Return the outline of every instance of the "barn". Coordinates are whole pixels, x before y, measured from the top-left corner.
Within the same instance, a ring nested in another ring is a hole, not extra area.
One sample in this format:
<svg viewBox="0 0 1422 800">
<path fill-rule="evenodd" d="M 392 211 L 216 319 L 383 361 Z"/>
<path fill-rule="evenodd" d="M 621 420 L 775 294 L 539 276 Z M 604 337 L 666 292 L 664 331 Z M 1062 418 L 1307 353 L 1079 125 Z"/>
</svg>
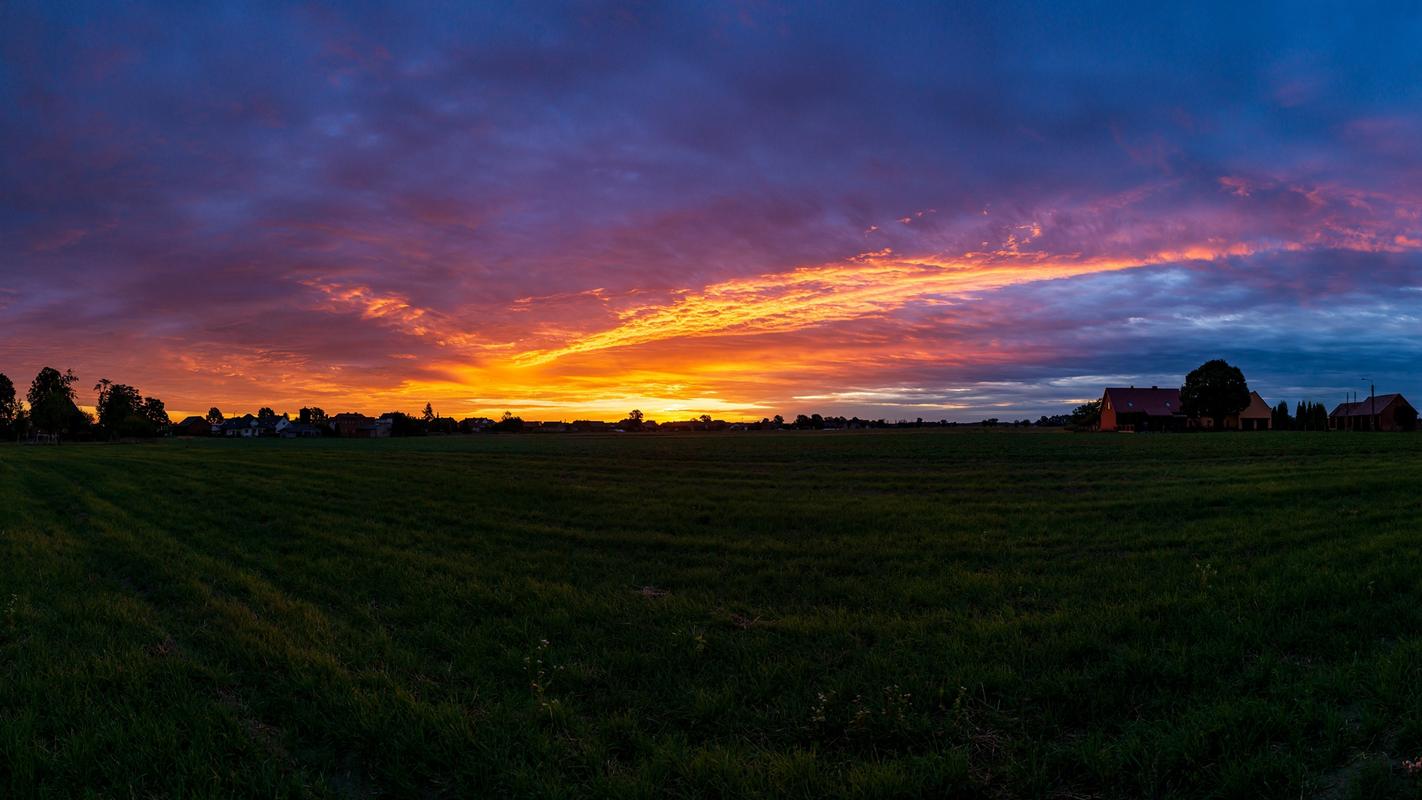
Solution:
<svg viewBox="0 0 1422 800">
<path fill-rule="evenodd" d="M 172 431 L 174 436 L 212 436 L 212 426 L 206 419 L 196 416 L 190 416 L 173 426 Z"/>
</svg>

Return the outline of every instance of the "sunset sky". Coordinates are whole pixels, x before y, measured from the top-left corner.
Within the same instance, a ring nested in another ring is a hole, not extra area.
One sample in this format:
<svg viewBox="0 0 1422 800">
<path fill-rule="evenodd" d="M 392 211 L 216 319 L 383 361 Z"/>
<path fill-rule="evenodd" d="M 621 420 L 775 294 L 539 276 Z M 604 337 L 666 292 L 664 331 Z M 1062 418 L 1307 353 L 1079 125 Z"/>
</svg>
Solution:
<svg viewBox="0 0 1422 800">
<path fill-rule="evenodd" d="M 174 414 L 320 406 L 330 412 L 434 409 L 456 417 L 512 411 L 530 419 L 617 418 L 636 406 L 655 419 L 812 413 L 957 420 L 1062 413 L 1108 384 L 1179 385 L 1183 372 L 1214 356 L 1237 363 L 1267 400 L 1340 402 L 1347 391 L 1422 391 L 1422 16 L 1353 11 L 1348 18 L 1290 3 L 1248 15 L 1235 4 L 1158 4 L 730 3 L 94 4 L 7 0 L 0 9 L 0 367 L 22 385 L 43 365 L 75 369 L 85 390 L 103 376 L 163 398 Z"/>
</svg>

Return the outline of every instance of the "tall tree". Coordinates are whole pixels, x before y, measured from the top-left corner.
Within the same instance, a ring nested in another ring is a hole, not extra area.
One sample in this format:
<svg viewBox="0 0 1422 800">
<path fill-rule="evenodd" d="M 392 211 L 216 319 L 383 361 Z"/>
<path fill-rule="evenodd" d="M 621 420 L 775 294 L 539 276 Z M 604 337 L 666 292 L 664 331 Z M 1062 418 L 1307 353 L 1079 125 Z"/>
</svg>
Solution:
<svg viewBox="0 0 1422 800">
<path fill-rule="evenodd" d="M 108 436 L 113 437 L 118 435 L 130 417 L 143 416 L 142 411 L 143 399 L 134 387 L 124 384 L 114 383 L 105 378 L 94 387 L 98 394 L 95 408 L 98 422 Z"/>
<path fill-rule="evenodd" d="M 1282 399 L 1273 410 L 1271 416 L 1272 428 L 1276 430 L 1286 430 L 1292 427 L 1292 421 L 1287 402 Z"/>
<path fill-rule="evenodd" d="M 45 367 L 36 375 L 26 396 L 31 409 L 30 414 L 31 421 L 38 430 L 58 437 L 87 420 L 75 403 L 75 385 L 77 378 L 71 370 L 62 373 L 51 367 Z"/>
<path fill-rule="evenodd" d="M 205 420 L 212 425 L 221 425 L 226 419 L 218 407 L 213 407 L 208 410 Z"/>
<path fill-rule="evenodd" d="M 22 408 L 13 383 L 6 375 L 0 372 L 0 430 L 7 434 L 11 432 L 16 425 L 22 412 Z"/>
<path fill-rule="evenodd" d="M 424 423 L 429 423 L 435 420 L 436 416 L 431 404 L 432 403 L 427 402 L 423 410 L 421 418 Z"/>
<path fill-rule="evenodd" d="M 154 397 L 148 397 L 143 400 L 141 413 L 143 417 L 155 427 L 161 435 L 172 423 L 166 411 L 165 405 L 161 399 Z"/>
<path fill-rule="evenodd" d="M 1212 418 L 1216 430 L 1222 430 L 1225 417 L 1242 412 L 1250 404 L 1250 392 L 1242 371 L 1221 359 L 1214 359 L 1203 364 L 1188 374 L 1181 389 L 1181 404 L 1183 412 L 1190 416 Z"/>
<path fill-rule="evenodd" d="M 263 407 L 259 409 L 257 416 L 260 421 L 269 421 L 274 420 L 278 417 L 276 413 L 271 407 Z"/>
</svg>

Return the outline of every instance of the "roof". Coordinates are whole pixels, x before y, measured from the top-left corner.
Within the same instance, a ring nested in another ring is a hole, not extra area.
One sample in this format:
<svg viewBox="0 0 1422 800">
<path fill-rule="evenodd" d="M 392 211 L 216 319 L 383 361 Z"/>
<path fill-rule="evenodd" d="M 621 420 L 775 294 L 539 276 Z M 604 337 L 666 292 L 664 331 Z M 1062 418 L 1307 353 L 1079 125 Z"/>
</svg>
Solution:
<svg viewBox="0 0 1422 800">
<path fill-rule="evenodd" d="M 1251 391 L 1250 396 L 1250 405 L 1239 414 L 1240 418 L 1253 419 L 1263 419 L 1272 418 L 1272 409 L 1268 404 L 1257 392 Z"/>
<path fill-rule="evenodd" d="M 196 416 L 190 416 L 183 419 L 178 425 L 180 427 L 191 425 L 205 425 L 209 423 L 202 417 Z"/>
<path fill-rule="evenodd" d="M 1402 395 L 1395 393 L 1391 393 L 1376 396 L 1372 405 L 1367 398 L 1355 403 L 1342 403 L 1331 412 L 1330 417 L 1368 417 L 1376 413 L 1380 413 L 1396 400 L 1401 400 L 1404 404 L 1410 405 Z"/>
<path fill-rule="evenodd" d="M 1180 413 L 1180 390 L 1173 388 L 1131 388 L 1107 387 L 1102 398 L 1109 400 L 1111 406 L 1118 414 L 1143 413 L 1149 416 L 1172 416 Z"/>
</svg>

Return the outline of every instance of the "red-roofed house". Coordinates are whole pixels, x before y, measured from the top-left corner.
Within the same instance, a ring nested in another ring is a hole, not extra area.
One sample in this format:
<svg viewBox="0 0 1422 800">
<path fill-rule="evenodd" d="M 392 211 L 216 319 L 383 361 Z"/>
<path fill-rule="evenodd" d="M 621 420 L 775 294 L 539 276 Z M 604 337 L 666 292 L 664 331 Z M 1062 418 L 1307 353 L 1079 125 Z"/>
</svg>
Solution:
<svg viewBox="0 0 1422 800">
<path fill-rule="evenodd" d="M 1382 431 L 1411 431 L 1417 428 L 1418 412 L 1401 394 L 1384 394 L 1357 402 L 1340 404 L 1329 416 L 1329 428 L 1336 430 L 1372 430 L 1376 419 L 1376 429 Z"/>
<path fill-rule="evenodd" d="M 1129 387 L 1125 388 L 1107 388 L 1103 394 L 1099 429 L 1103 431 L 1157 431 L 1184 428 L 1185 417 L 1180 410 L 1180 389 L 1170 388 L 1164 389 L 1156 387 L 1144 388 Z"/>
</svg>

